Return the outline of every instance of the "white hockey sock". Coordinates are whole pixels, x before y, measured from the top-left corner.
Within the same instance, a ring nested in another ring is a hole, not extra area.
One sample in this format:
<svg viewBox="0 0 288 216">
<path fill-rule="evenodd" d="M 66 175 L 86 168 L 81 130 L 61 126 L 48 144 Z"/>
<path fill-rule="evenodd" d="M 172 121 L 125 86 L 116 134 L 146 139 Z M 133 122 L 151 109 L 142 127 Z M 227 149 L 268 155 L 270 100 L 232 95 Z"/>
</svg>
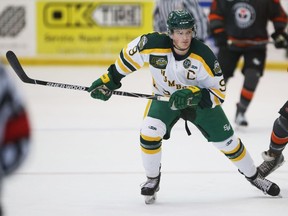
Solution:
<svg viewBox="0 0 288 216">
<path fill-rule="evenodd" d="M 161 161 L 161 157 L 162 153 L 160 148 L 157 153 L 153 154 L 149 154 L 143 151 L 143 148 L 141 153 L 142 155 L 142 160 L 143 164 L 146 174 L 147 177 L 149 177 L 153 178 L 158 176 L 159 174 L 159 170 Z"/>
<path fill-rule="evenodd" d="M 255 175 L 257 169 L 255 165 L 253 160 L 243 144 L 235 135 L 234 135 L 229 138 L 228 139 L 221 142 L 213 142 L 214 146 L 224 153 L 226 157 L 230 159 L 230 160 L 239 170 L 241 172 L 247 177 L 251 177 L 251 176 Z"/>
</svg>

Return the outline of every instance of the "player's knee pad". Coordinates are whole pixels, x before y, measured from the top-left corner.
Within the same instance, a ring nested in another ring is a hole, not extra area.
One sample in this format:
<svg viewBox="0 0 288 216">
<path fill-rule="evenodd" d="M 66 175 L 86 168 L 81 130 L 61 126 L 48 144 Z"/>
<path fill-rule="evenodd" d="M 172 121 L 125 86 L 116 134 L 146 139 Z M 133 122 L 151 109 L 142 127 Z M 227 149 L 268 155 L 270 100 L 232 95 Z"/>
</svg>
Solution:
<svg viewBox="0 0 288 216">
<path fill-rule="evenodd" d="M 161 120 L 150 117 L 146 117 L 143 122 L 140 133 L 140 144 L 142 148 L 142 150 L 146 152 L 147 153 L 152 154 L 157 153 L 160 149 L 162 143 L 162 139 L 164 136 L 166 132 L 166 126 Z"/>
<path fill-rule="evenodd" d="M 237 161 L 242 159 L 245 156 L 246 152 L 245 146 L 243 144 L 239 138 L 234 135 L 231 136 L 231 137 L 221 142 L 213 142 L 214 146 L 219 149 L 222 153 L 224 153 L 226 157 L 233 161 Z"/>
<path fill-rule="evenodd" d="M 244 75 L 245 79 L 244 77 L 244 88 L 249 89 L 247 90 L 253 91 L 255 90 L 258 84 L 259 80 L 261 76 L 261 72 L 257 70 L 253 69 L 246 69 Z"/>
</svg>

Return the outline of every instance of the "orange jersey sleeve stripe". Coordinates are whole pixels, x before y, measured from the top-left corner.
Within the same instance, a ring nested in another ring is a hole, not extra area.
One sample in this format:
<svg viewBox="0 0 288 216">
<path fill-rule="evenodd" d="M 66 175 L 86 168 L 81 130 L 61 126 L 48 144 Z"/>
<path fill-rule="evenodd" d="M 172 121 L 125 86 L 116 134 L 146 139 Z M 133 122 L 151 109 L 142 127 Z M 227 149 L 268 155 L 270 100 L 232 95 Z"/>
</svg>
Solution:
<svg viewBox="0 0 288 216">
<path fill-rule="evenodd" d="M 223 17 L 216 14 L 211 14 L 208 16 L 209 20 L 224 20 L 224 18 Z"/>
</svg>

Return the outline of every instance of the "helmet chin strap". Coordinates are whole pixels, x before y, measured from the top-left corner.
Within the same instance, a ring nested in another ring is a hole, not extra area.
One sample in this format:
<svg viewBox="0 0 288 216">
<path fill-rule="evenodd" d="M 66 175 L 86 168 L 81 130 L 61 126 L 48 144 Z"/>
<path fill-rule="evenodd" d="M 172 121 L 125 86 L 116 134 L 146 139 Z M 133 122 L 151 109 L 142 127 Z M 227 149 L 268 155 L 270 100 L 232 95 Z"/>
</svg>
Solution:
<svg viewBox="0 0 288 216">
<path fill-rule="evenodd" d="M 173 43 L 173 47 L 178 50 L 181 51 L 185 51 L 189 49 L 189 47 L 185 49 L 183 49 L 176 47 Z"/>
</svg>

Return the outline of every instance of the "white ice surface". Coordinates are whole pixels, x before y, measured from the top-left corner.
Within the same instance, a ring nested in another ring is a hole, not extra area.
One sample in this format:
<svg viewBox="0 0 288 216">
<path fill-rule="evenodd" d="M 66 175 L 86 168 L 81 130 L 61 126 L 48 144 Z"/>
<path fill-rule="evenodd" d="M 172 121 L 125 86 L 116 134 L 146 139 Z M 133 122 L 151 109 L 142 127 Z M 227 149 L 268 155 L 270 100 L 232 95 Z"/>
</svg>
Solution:
<svg viewBox="0 0 288 216">
<path fill-rule="evenodd" d="M 278 183 L 282 190 L 282 198 L 269 197 L 250 185 L 229 160 L 212 145 L 205 140 L 193 125 L 189 124 L 192 134 L 189 138 L 185 131 L 183 121 L 178 122 L 173 130 L 171 139 L 163 143 L 162 178 L 157 202 L 153 205 L 145 205 L 144 200 L 140 193 L 140 184 L 146 179 L 142 164 L 139 143 L 139 130 L 147 100 L 120 96 L 114 96 L 107 102 L 94 100 L 85 92 L 23 84 L 9 68 L 26 99 L 32 123 L 33 141 L 28 159 L 15 174 L 6 179 L 2 198 L 6 216 L 147 216 L 156 215 L 171 216 L 209 216 L 216 215 L 221 216 L 270 215 L 286 216 L 288 209 L 288 164 L 284 165 L 271 175 L 270 179 Z M 235 130 L 254 159 L 256 165 L 262 162 L 260 153 L 268 148 L 271 128 L 280 108 L 287 99 L 288 93 L 288 72 L 266 72 L 259 85 L 252 103 L 247 113 L 249 128 Z M 43 80 L 88 86 L 106 70 L 102 67 L 24 67 L 30 77 Z M 235 110 L 243 80 L 242 76 L 238 71 L 234 78 L 229 81 L 226 100 L 223 107 L 233 126 Z M 150 93 L 151 78 L 148 70 L 144 69 L 123 80 L 123 91 Z M 283 155 L 287 155 L 286 149 Z"/>
</svg>

